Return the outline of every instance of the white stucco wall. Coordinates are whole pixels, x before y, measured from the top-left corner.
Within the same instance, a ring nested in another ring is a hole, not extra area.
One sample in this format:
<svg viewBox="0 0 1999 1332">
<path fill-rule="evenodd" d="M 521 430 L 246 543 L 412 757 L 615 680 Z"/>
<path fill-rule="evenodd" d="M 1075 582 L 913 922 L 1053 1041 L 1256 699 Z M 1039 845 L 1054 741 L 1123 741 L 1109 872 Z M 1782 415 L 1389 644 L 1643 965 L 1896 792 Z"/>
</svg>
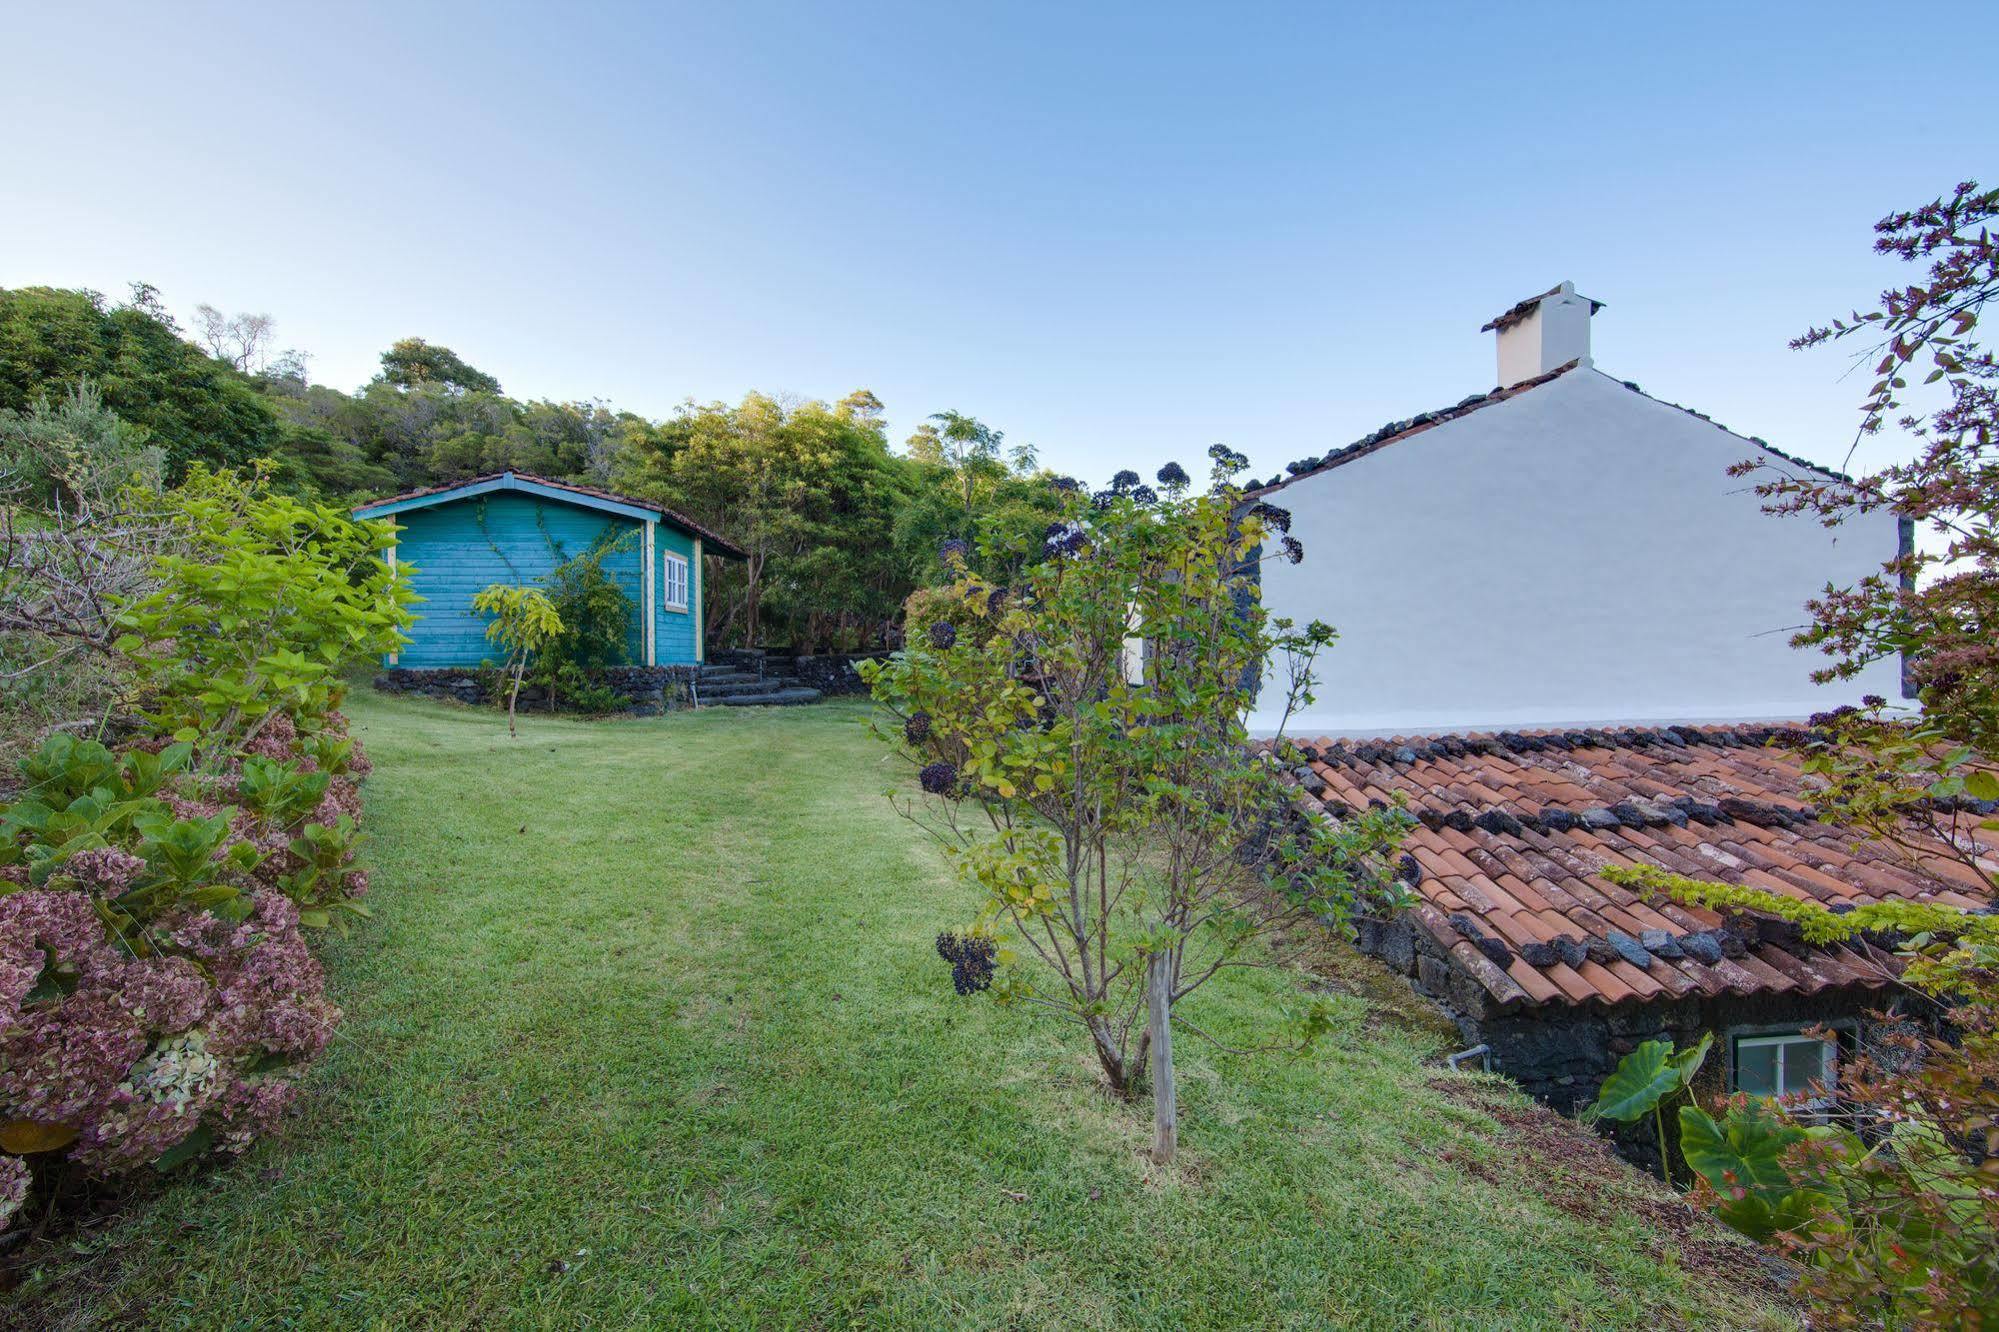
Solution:
<svg viewBox="0 0 1999 1332">
<path fill-rule="evenodd" d="M 1815 687 L 1808 673 L 1827 659 L 1788 646 L 1807 599 L 1830 582 L 1851 584 L 1895 554 L 1898 533 L 1892 515 L 1872 514 L 1830 532 L 1809 519 L 1765 516 L 1747 480 L 1726 476 L 1729 464 L 1760 452 L 1743 437 L 1628 389 L 1594 369 L 1578 368 L 1545 385 L 1292 484 L 1270 498 L 1292 512 L 1305 560 L 1264 564 L 1264 598 L 1273 613 L 1332 623 L 1342 638 L 1320 661 L 1316 704 L 1286 727 L 1288 735 L 1370 735 L 1594 724 L 1799 718 L 1870 692 L 1897 697 L 1899 671 L 1885 662 L 1849 684 Z M 1251 725 L 1266 735 L 1276 723 L 1281 698 L 1268 682 Z"/>
</svg>

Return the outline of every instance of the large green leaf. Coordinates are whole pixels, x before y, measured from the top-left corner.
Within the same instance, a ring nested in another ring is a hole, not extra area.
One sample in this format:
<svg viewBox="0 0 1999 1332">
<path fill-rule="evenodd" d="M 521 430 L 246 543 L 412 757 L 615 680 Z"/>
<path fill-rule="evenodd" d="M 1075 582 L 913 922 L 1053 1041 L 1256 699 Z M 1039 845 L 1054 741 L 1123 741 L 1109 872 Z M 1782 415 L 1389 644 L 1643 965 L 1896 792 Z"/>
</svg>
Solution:
<svg viewBox="0 0 1999 1332">
<path fill-rule="evenodd" d="M 1849 1139 L 1849 1150 L 1860 1152 L 1864 1146 L 1847 1131 L 1829 1128 L 1807 1129 L 1783 1117 L 1768 1101 L 1753 1098 L 1740 1105 L 1731 1105 L 1719 1122 L 1695 1106 L 1683 1106 L 1679 1113 L 1681 1150 L 1687 1162 L 1719 1196 L 1717 1215 L 1732 1228 L 1763 1243 L 1779 1232 L 1798 1229 L 1822 1210 L 1838 1203 L 1840 1194 L 1818 1181 L 1796 1179 L 1783 1160 L 1787 1151 L 1809 1138 L 1833 1135 Z"/>
<path fill-rule="evenodd" d="M 1665 1097 L 1673 1093 L 1682 1085 L 1680 1069 L 1673 1059 L 1673 1045 L 1665 1040 L 1651 1040 L 1643 1043 L 1625 1057 L 1601 1088 L 1597 1100 L 1585 1111 L 1584 1118 L 1589 1121 L 1606 1118 L 1622 1122 L 1633 1122 L 1652 1112 Z"/>
</svg>

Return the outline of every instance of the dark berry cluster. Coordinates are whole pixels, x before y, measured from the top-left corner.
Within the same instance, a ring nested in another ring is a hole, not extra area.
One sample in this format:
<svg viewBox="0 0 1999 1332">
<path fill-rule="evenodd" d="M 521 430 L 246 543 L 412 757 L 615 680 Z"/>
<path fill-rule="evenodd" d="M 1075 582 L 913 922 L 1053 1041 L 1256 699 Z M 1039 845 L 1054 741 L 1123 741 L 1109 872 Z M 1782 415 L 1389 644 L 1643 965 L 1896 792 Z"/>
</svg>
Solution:
<svg viewBox="0 0 1999 1332">
<path fill-rule="evenodd" d="M 1259 501 L 1251 507 L 1250 514 L 1259 519 L 1267 526 L 1281 533 L 1289 533 L 1292 525 L 1292 515 L 1290 511 L 1282 507 Z"/>
<path fill-rule="evenodd" d="M 997 949 L 990 939 L 947 932 L 937 936 L 936 949 L 940 957 L 951 965 L 954 988 L 959 995 L 968 995 L 988 989 L 994 977 Z"/>
<path fill-rule="evenodd" d="M 926 765 L 919 773 L 919 783 L 923 790 L 934 795 L 946 796 L 955 794 L 958 786 L 958 775 L 953 765 L 945 761 Z"/>
<path fill-rule="evenodd" d="M 1189 474 L 1176 462 L 1168 462 L 1157 471 L 1156 478 L 1160 485 L 1170 489 L 1178 489 L 1189 485 L 1191 481 Z"/>
<path fill-rule="evenodd" d="M 931 733 L 931 717 L 926 711 L 918 711 L 913 713 L 906 719 L 904 729 L 905 738 L 912 744 L 919 744 L 925 741 Z"/>
<path fill-rule="evenodd" d="M 950 538 L 941 543 L 939 549 L 939 561 L 947 568 L 954 567 L 969 558 L 972 548 L 967 541 L 956 538 Z"/>
<path fill-rule="evenodd" d="M 1208 456 L 1215 462 L 1217 471 L 1223 475 L 1231 475 L 1247 468 L 1249 464 L 1247 457 L 1223 444 L 1218 443 L 1208 448 Z"/>
<path fill-rule="evenodd" d="M 1294 537 L 1287 535 L 1282 538 L 1280 545 L 1280 549 L 1283 556 L 1288 562 L 1295 565 L 1301 563 L 1304 556 L 1304 549 L 1301 543 Z"/>
<path fill-rule="evenodd" d="M 957 631 L 954 624 L 945 619 L 932 623 L 928 631 L 928 641 L 934 649 L 941 651 L 950 649 L 957 642 Z"/>
<path fill-rule="evenodd" d="M 1121 494 L 1129 493 L 1140 484 L 1140 478 L 1137 473 L 1128 469 L 1124 469 L 1117 472 L 1110 481 L 1110 488 L 1114 493 Z"/>
<path fill-rule="evenodd" d="M 1050 483 L 1055 490 L 1064 493 L 1076 493 L 1083 489 L 1081 483 L 1074 478 L 1066 476 L 1056 476 Z"/>
</svg>

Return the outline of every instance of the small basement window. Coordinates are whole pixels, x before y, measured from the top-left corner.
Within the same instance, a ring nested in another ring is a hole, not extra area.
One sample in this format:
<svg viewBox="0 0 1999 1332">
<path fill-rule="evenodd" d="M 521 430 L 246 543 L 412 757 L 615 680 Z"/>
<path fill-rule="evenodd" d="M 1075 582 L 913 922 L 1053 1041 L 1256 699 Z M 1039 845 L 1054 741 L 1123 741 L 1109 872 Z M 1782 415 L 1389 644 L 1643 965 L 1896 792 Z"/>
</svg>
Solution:
<svg viewBox="0 0 1999 1332">
<path fill-rule="evenodd" d="M 1776 1034 L 1735 1036 L 1732 1051 L 1732 1090 L 1760 1096 L 1824 1095 L 1836 1086 L 1837 1044 L 1798 1031 Z"/>
<path fill-rule="evenodd" d="M 667 551 L 663 556 L 663 605 L 668 609 L 682 611 L 688 610 L 688 579 L 689 567 L 687 558 Z"/>
</svg>

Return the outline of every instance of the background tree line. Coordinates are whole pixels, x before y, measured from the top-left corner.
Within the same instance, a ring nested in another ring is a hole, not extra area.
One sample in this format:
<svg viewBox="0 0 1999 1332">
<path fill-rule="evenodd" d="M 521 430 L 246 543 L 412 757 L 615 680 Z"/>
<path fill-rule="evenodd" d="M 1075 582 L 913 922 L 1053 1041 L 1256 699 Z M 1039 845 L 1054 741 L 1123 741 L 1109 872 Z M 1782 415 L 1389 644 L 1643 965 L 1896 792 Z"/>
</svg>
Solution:
<svg viewBox="0 0 1999 1332">
<path fill-rule="evenodd" d="M 86 290 L 0 289 L 0 450 L 27 451 L 38 402 L 54 408 L 86 381 L 106 408 L 159 455 L 167 482 L 178 481 L 193 463 L 234 468 L 271 458 L 277 486 L 302 496 L 346 502 L 508 469 L 627 492 L 665 504 L 731 537 L 751 559 L 711 564 L 706 605 L 711 644 L 787 646 L 803 651 L 864 649 L 893 641 L 904 597 L 939 577 L 935 553 L 944 539 L 970 539 L 988 517 L 1017 534 L 1020 551 L 1035 548 L 1060 499 L 1032 452 L 962 412 L 939 412 L 898 448 L 889 443 L 880 400 L 864 389 L 836 402 L 791 402 L 753 392 L 737 404 L 687 402 L 671 417 L 657 421 L 596 401 L 521 400 L 448 348 L 410 337 L 385 350 L 377 376 L 352 394 L 310 381 L 308 354 L 276 348 L 271 317 L 197 307 L 193 330 L 183 330 L 152 287 L 137 283 L 122 304 Z"/>
</svg>

